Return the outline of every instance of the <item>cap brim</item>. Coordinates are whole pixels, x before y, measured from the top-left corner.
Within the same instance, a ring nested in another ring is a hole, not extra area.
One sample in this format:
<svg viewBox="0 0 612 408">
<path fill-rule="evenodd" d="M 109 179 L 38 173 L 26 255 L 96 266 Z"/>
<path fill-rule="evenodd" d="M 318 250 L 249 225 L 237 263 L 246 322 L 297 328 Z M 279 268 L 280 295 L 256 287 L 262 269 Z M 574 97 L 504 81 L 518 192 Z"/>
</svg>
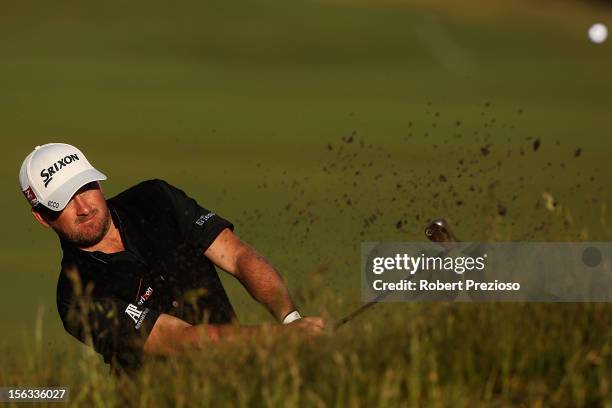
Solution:
<svg viewBox="0 0 612 408">
<path fill-rule="evenodd" d="M 54 211 L 62 211 L 66 206 L 73 196 L 81 187 L 90 182 L 106 180 L 107 178 L 104 174 L 95 169 L 88 169 L 72 177 L 53 193 L 49 197 L 47 202 L 41 202 L 42 205 Z"/>
</svg>

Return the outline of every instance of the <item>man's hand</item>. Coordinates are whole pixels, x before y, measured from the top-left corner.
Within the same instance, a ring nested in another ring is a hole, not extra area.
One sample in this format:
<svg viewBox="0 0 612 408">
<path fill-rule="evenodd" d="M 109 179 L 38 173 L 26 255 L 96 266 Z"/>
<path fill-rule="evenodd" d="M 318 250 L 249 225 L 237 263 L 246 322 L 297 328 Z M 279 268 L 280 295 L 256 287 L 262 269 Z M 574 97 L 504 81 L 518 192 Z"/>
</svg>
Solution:
<svg viewBox="0 0 612 408">
<path fill-rule="evenodd" d="M 323 334 L 326 327 L 326 323 L 324 319 L 320 317 L 304 317 L 286 325 L 287 328 L 296 329 L 302 331 L 307 334 L 312 335 L 319 335 Z"/>
</svg>

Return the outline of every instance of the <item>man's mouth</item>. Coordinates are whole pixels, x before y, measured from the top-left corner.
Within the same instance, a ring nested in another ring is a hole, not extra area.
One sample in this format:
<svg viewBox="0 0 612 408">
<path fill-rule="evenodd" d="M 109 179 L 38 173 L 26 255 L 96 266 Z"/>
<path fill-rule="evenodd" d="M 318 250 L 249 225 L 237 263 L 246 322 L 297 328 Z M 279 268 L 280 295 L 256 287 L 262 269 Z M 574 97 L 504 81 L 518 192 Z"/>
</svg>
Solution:
<svg viewBox="0 0 612 408">
<path fill-rule="evenodd" d="M 94 219 L 96 214 L 95 212 L 86 218 L 82 218 L 84 219 L 79 220 L 78 224 L 84 224 L 88 223 Z"/>
</svg>

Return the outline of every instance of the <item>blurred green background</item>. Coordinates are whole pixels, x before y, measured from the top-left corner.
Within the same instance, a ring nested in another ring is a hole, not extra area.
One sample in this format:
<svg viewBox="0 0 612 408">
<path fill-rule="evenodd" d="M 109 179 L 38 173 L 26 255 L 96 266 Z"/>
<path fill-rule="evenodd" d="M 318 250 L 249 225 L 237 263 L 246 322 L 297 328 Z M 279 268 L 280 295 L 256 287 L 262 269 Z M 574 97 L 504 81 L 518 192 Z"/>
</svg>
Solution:
<svg viewBox="0 0 612 408">
<path fill-rule="evenodd" d="M 43 321 L 43 337 L 50 350 L 81 347 L 64 332 L 55 309 L 55 287 L 61 255 L 56 235 L 37 226 L 17 185 L 20 163 L 36 144 L 59 141 L 78 145 L 93 164 L 110 177 L 102 186 L 109 197 L 146 178 L 164 178 L 236 224 L 236 231 L 281 270 L 303 311 L 340 316 L 358 303 L 360 241 L 421 241 L 426 219 L 449 217 L 463 240 L 610 240 L 612 233 L 607 221 L 612 150 L 612 55 L 609 41 L 596 46 L 587 39 L 587 27 L 596 22 L 612 23 L 612 11 L 601 3 L 565 2 L 487 2 L 319 1 L 265 1 L 105 2 L 3 2 L 0 17 L 0 122 L 4 141 L 1 186 L 5 192 L 0 311 L 3 343 L 20 351 L 33 334 L 37 313 Z M 257 323 L 270 319 L 235 282 L 223 277 L 242 322 Z M 324 285 L 329 291 L 325 297 L 316 290 Z"/>
</svg>

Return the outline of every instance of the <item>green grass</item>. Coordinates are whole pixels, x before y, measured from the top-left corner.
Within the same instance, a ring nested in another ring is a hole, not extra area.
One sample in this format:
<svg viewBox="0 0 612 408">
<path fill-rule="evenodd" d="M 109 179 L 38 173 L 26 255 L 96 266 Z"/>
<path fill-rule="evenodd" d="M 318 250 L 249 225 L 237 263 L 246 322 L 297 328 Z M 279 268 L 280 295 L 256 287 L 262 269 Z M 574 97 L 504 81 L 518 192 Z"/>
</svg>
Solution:
<svg viewBox="0 0 612 408">
<path fill-rule="evenodd" d="M 6 384 L 71 385 L 71 401 L 74 405 L 123 406 L 202 406 L 224 405 L 253 406 L 535 406 L 609 406 L 609 386 L 611 353 L 609 308 L 602 304 L 566 304 L 562 305 L 522 304 L 433 304 L 426 306 L 381 304 L 369 314 L 331 335 L 309 340 L 295 336 L 276 337 L 262 336 L 255 341 L 244 340 L 224 347 L 211 347 L 184 357 L 148 362 L 140 377 L 117 380 L 106 377 L 97 358 L 86 353 L 71 352 L 61 356 L 33 351 L 17 365 L 10 365 L 0 379 Z"/>
<path fill-rule="evenodd" d="M 19 164 L 34 145 L 59 140 L 78 145 L 110 179 L 103 186 L 109 197 L 145 178 L 163 178 L 184 189 L 205 206 L 235 222 L 237 232 L 279 268 L 304 313 L 339 317 L 358 305 L 360 241 L 421 241 L 426 220 L 442 216 L 453 222 L 462 240 L 605 241 L 612 237 L 609 223 L 612 89 L 610 42 L 596 46 L 586 40 L 586 27 L 595 20 L 610 23 L 612 12 L 573 2 L 555 10 L 554 17 L 533 13 L 528 5 L 514 6 L 511 13 L 486 14 L 486 4 L 476 3 L 464 9 L 361 2 L 294 2 L 206 1 L 171 6 L 161 2 L 88 5 L 61 2 L 4 4 L 0 19 L 0 107 L 5 160 L 0 163 L 0 187 L 6 191 L 0 305 L 3 353 L 0 385 L 71 385 L 74 405 L 120 405 L 116 390 L 124 391 L 130 405 L 218 403 L 244 405 L 566 405 L 608 405 L 610 363 L 608 305 L 404 305 L 382 304 L 335 335 L 311 341 L 270 339 L 258 344 L 208 351 L 191 362 L 159 363 L 138 380 L 156 385 L 146 393 L 106 380 L 106 367 L 64 332 L 55 309 L 55 286 L 61 256 L 56 236 L 36 225 L 16 187 Z M 271 321 L 238 284 L 222 276 L 242 322 L 254 324 Z M 558 204 L 552 212 L 543 207 L 542 192 L 552 193 Z"/>
</svg>

